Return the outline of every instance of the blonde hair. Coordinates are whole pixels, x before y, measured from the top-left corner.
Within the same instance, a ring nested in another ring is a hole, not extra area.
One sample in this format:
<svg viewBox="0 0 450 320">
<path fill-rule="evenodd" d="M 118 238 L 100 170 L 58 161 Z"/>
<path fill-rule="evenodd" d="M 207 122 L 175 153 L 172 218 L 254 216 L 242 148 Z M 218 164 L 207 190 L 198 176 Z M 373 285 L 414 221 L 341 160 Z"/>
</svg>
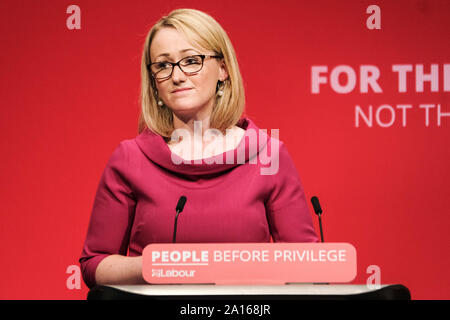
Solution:
<svg viewBox="0 0 450 320">
<path fill-rule="evenodd" d="M 216 101 L 210 119 L 210 127 L 215 128 L 223 132 L 237 123 L 243 114 L 245 102 L 244 87 L 234 49 L 229 38 L 224 30 L 216 20 L 206 13 L 193 9 L 177 9 L 162 18 L 154 25 L 146 36 L 141 63 L 141 111 L 139 119 L 138 132 L 141 133 L 146 127 L 164 137 L 170 137 L 174 129 L 172 111 L 168 108 L 158 106 L 155 81 L 147 67 L 151 62 L 150 53 L 150 46 L 155 35 L 161 28 L 171 27 L 182 33 L 192 44 L 207 50 L 210 50 L 223 57 L 228 76 L 227 80 L 223 82 L 223 95 L 220 97 L 216 95 Z"/>
</svg>

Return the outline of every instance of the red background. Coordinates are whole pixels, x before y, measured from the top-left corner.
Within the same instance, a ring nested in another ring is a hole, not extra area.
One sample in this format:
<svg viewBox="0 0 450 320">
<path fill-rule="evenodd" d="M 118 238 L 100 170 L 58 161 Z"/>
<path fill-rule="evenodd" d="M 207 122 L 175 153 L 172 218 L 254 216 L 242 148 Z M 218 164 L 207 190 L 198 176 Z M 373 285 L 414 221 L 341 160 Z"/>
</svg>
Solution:
<svg viewBox="0 0 450 320">
<path fill-rule="evenodd" d="M 228 33 L 235 47 L 246 89 L 246 112 L 260 128 L 280 129 L 280 139 L 285 142 L 300 173 L 308 198 L 316 194 L 322 202 L 325 240 L 331 242 L 349 242 L 356 247 L 358 255 L 358 275 L 353 283 L 366 283 L 368 265 L 378 265 L 381 269 L 381 283 L 403 283 L 411 290 L 413 299 L 450 299 L 449 221 L 450 169 L 450 117 L 443 117 L 440 128 L 436 123 L 436 109 L 430 109 L 430 126 L 425 126 L 424 109 L 408 113 L 407 126 L 402 128 L 399 113 L 395 123 L 390 128 L 360 126 L 356 129 L 354 121 L 354 106 L 410 104 L 417 108 L 421 103 L 441 104 L 442 112 L 450 112 L 449 93 L 443 91 L 442 64 L 450 63 L 449 22 L 450 2 L 445 0 L 363 1 L 208 1 L 127 1 L 95 0 L 62 1 L 4 0 L 0 2 L 1 57 L 0 88 L 1 95 L 0 240 L 2 246 L 0 299 L 85 299 L 88 290 L 83 282 L 80 289 L 67 289 L 67 267 L 78 263 L 98 182 L 107 160 L 120 141 L 136 136 L 139 109 L 140 60 L 144 38 L 150 27 L 163 15 L 176 8 L 187 7 L 203 10 L 217 19 Z M 336 65 L 349 65 L 357 71 L 364 64 L 376 65 L 382 73 L 378 82 L 384 93 L 360 93 L 358 88 L 348 94 L 336 94 L 328 84 L 320 86 L 320 94 L 311 94 L 311 65 L 327 65 L 330 72 Z M 408 74 L 408 93 L 397 93 L 397 75 L 391 71 L 392 64 L 423 64 L 427 74 L 431 63 L 439 64 L 439 92 L 431 92 L 427 82 L 423 93 L 414 92 L 414 73 Z M 66 7 L 76 3 L 81 9 L 81 30 L 68 30 Z M 368 30 L 366 7 L 376 3 L 381 9 L 381 30 Z"/>
</svg>

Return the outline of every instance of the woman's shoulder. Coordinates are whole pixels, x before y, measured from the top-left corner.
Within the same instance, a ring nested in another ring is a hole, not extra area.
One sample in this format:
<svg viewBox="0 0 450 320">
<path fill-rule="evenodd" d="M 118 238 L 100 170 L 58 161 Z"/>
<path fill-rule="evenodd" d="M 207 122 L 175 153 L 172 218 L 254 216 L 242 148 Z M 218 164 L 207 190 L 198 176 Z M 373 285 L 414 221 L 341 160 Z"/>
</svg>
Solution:
<svg viewBox="0 0 450 320">
<path fill-rule="evenodd" d="M 112 160 L 119 161 L 127 161 L 132 154 L 136 153 L 139 149 L 136 143 L 135 138 L 131 138 L 127 139 L 121 140 L 118 144 L 117 143 L 111 154 L 110 161 Z"/>
</svg>

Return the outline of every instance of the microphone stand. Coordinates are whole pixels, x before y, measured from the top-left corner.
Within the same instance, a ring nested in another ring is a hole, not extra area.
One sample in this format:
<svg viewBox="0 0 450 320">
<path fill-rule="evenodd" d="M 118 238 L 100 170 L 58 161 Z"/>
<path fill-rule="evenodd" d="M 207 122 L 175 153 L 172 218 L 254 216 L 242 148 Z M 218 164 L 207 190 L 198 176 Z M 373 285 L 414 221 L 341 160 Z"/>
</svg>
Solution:
<svg viewBox="0 0 450 320">
<path fill-rule="evenodd" d="M 177 222 L 179 214 L 182 211 L 178 210 L 177 209 L 175 220 L 174 226 L 173 237 L 173 243 L 176 243 L 176 236 L 177 226 Z"/>
<path fill-rule="evenodd" d="M 318 215 L 319 223 L 320 232 L 321 240 L 322 244 L 324 242 L 323 235 L 322 224 L 321 215 L 320 213 L 316 214 Z"/>
</svg>

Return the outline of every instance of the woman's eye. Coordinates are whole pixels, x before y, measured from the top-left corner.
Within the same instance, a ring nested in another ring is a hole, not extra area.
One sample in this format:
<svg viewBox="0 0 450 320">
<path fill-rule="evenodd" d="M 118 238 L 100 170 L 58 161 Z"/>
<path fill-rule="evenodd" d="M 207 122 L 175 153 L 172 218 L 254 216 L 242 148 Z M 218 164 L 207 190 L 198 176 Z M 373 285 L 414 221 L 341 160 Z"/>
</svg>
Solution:
<svg viewBox="0 0 450 320">
<path fill-rule="evenodd" d="M 158 69 L 162 69 L 169 68 L 171 65 L 169 63 L 165 62 L 161 62 L 156 65 Z"/>
<path fill-rule="evenodd" d="M 183 61 L 185 65 L 186 64 L 198 64 L 199 62 L 199 60 L 197 58 L 193 57 L 189 57 L 187 58 Z"/>
</svg>

